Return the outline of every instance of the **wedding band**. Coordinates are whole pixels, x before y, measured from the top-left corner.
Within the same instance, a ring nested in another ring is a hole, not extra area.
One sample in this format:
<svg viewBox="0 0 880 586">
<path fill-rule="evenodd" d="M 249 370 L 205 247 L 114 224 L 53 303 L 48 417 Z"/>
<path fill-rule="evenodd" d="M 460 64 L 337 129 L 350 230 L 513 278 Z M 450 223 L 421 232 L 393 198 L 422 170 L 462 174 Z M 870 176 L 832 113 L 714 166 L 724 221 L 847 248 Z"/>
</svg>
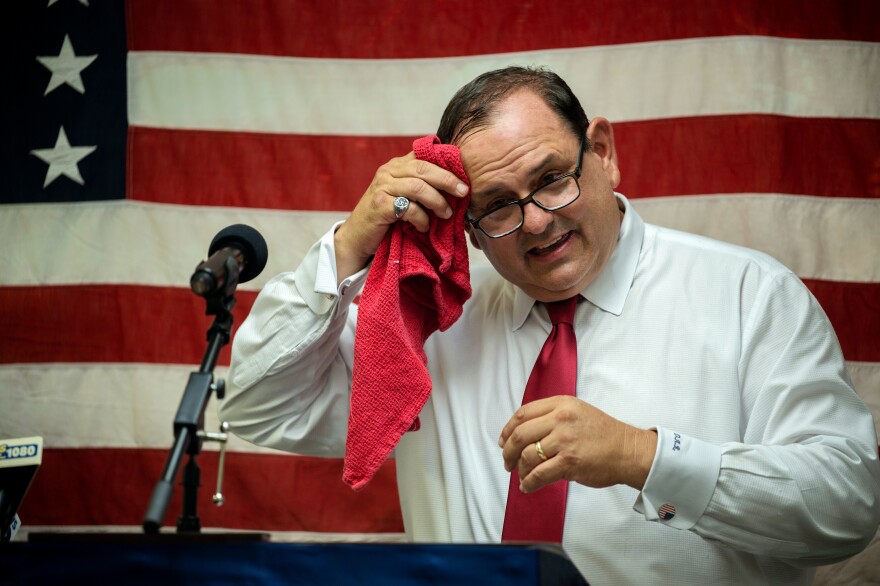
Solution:
<svg viewBox="0 0 880 586">
<path fill-rule="evenodd" d="M 394 199 L 394 213 L 396 218 L 399 219 L 406 213 L 410 204 L 410 200 L 403 196 L 399 196 Z"/>
<path fill-rule="evenodd" d="M 546 461 L 548 459 L 543 450 L 541 446 L 540 440 L 535 442 L 535 449 L 537 453 L 537 454 L 542 461 Z"/>
</svg>

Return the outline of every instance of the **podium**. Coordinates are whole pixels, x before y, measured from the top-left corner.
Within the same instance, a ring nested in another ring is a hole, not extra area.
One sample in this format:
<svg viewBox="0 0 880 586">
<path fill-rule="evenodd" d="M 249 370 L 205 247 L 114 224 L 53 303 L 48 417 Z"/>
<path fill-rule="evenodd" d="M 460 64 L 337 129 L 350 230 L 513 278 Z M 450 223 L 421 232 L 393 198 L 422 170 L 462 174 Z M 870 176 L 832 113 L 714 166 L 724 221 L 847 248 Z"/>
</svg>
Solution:
<svg viewBox="0 0 880 586">
<path fill-rule="evenodd" d="M 10 543 L 0 548 L 0 584 L 88 584 L 181 585 L 236 584 L 287 585 L 379 584 L 522 585 L 587 585 L 560 547 L 547 545 L 379 544 L 332 543 L 328 544 L 299 544 L 233 540 L 162 539 L 171 535 L 146 536 L 130 535 L 123 539 L 48 539 L 33 535 L 28 543 Z"/>
</svg>

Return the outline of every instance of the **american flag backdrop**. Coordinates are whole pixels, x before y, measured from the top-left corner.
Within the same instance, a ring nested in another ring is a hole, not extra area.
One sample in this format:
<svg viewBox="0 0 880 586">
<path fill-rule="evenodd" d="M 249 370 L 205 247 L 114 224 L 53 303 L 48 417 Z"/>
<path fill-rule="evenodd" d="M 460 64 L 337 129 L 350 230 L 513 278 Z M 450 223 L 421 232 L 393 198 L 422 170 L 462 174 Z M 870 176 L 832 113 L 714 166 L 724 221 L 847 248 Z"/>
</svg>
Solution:
<svg viewBox="0 0 880 586">
<path fill-rule="evenodd" d="M 271 255 L 263 275 L 239 288 L 236 325 L 245 318 L 258 289 L 272 275 L 295 268 L 311 244 L 354 205 L 380 164 L 411 149 L 412 138 L 434 132 L 444 106 L 457 88 L 481 72 L 511 64 L 546 65 L 570 83 L 590 116 L 603 115 L 613 121 L 623 179 L 619 191 L 630 197 L 645 220 L 764 250 L 792 268 L 816 295 L 836 329 L 858 392 L 880 418 L 880 3 L 875 1 L 659 0 L 559 2 L 348 0 L 8 0 L 2 16 L 2 140 L 0 144 L 0 244 L 5 260 L 0 279 L 0 438 L 40 435 L 46 440 L 43 464 L 20 512 L 29 527 L 138 526 L 172 441 L 172 422 L 189 372 L 198 369 L 210 320 L 187 282 L 215 233 L 231 223 L 249 223 L 266 237 Z M 204 470 L 198 511 L 206 527 L 329 535 L 392 536 L 402 531 L 392 462 L 359 494 L 341 483 L 341 461 L 282 454 L 232 439 L 227 460 L 223 508 L 210 504 L 218 457 L 212 444 L 198 460 Z M 205 424 L 213 432 L 219 424 L 213 399 Z M 172 527 L 180 510 L 178 494 L 165 522 Z M 230 359 L 226 348 L 216 375 L 223 376 Z"/>
</svg>

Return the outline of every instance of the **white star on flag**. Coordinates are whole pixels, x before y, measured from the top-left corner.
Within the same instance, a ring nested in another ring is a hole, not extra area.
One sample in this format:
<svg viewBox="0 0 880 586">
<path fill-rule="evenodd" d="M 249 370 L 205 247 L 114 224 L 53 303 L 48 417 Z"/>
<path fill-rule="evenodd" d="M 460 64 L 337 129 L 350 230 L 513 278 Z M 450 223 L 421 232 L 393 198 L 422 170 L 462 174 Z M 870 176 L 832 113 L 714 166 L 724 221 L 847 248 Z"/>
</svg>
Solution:
<svg viewBox="0 0 880 586">
<path fill-rule="evenodd" d="M 89 6 L 88 0 L 78 0 L 80 4 L 81 4 L 87 7 Z M 51 6 L 59 1 L 60 0 L 49 0 L 47 7 Z"/>
<path fill-rule="evenodd" d="M 65 83 L 84 95 L 85 90 L 81 77 L 81 72 L 95 60 L 98 55 L 82 56 L 76 56 L 68 35 L 65 36 L 59 56 L 36 56 L 37 61 L 51 71 L 52 75 L 44 94 L 46 95 L 58 87 Z"/>
<path fill-rule="evenodd" d="M 71 147 L 63 127 L 61 125 L 54 148 L 48 149 L 34 149 L 29 152 L 49 165 L 43 188 L 46 187 L 62 174 L 83 186 L 84 182 L 78 168 L 78 162 L 96 150 L 96 146 Z"/>
</svg>

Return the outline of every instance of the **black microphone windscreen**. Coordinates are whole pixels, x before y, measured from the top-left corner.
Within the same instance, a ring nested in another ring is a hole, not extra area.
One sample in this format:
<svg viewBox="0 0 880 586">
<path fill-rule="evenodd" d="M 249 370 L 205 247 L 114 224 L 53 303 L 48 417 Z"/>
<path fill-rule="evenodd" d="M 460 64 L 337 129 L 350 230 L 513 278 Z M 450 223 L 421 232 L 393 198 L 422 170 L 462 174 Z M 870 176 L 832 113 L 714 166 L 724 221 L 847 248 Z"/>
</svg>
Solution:
<svg viewBox="0 0 880 586">
<path fill-rule="evenodd" d="M 268 248 L 265 240 L 257 230 L 244 224 L 237 224 L 226 227 L 215 236 L 210 245 L 208 253 L 208 257 L 225 247 L 235 247 L 242 251 L 245 257 L 245 264 L 239 276 L 239 282 L 247 282 L 260 274 L 266 265 L 268 258 Z"/>
</svg>

